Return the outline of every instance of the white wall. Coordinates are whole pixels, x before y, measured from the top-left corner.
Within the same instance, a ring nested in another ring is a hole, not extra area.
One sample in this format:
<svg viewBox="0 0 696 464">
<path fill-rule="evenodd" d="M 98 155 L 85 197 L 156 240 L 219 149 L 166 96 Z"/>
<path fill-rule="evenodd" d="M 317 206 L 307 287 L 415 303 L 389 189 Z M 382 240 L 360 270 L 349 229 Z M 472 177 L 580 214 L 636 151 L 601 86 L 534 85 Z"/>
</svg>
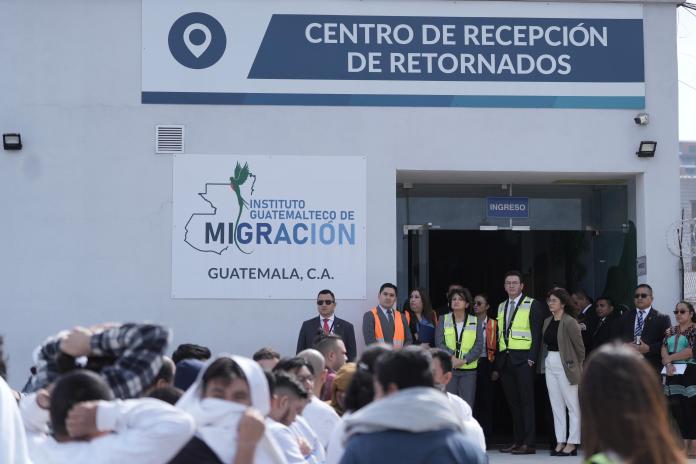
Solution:
<svg viewBox="0 0 696 464">
<path fill-rule="evenodd" d="M 314 294 L 301 301 L 221 300 L 176 300 L 170 299 L 172 158 L 154 154 L 154 125 L 170 123 L 186 125 L 186 153 L 302 155 L 367 155 L 368 196 L 367 289 L 369 301 L 342 301 L 339 294 L 339 314 L 356 323 L 358 333 L 362 312 L 370 307 L 382 282 L 396 279 L 395 208 L 396 170 L 524 171 L 640 173 L 635 186 L 639 255 L 648 254 L 648 281 L 655 287 L 657 308 L 668 309 L 678 297 L 677 262 L 665 249 L 665 228 L 679 217 L 675 13 L 674 4 L 646 5 L 646 92 L 650 126 L 637 127 L 629 110 L 411 108 L 360 108 L 140 105 L 140 1 L 93 0 L 4 0 L 0 17 L 0 132 L 21 132 L 25 148 L 20 152 L 0 151 L 0 209 L 3 218 L 0 230 L 0 327 L 10 359 L 10 382 L 18 387 L 24 380 L 32 349 L 47 335 L 69 326 L 112 320 L 155 320 L 174 328 L 174 343 L 195 342 L 209 345 L 214 351 L 226 350 L 248 355 L 265 343 L 292 354 L 301 321 L 314 315 Z M 638 159 L 634 154 L 640 140 L 659 141 L 656 159 Z"/>
</svg>

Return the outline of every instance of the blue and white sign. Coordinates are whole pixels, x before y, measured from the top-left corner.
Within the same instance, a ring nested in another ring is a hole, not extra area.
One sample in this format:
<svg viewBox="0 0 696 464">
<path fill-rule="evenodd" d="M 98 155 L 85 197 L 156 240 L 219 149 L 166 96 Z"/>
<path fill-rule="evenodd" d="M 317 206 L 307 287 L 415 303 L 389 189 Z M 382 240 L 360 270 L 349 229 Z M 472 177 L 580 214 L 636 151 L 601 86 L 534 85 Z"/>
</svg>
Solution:
<svg viewBox="0 0 696 464">
<path fill-rule="evenodd" d="M 187 0 L 143 0 L 142 103 L 321 105 L 612 108 L 643 108 L 645 99 L 642 6 L 617 4 L 470 2 L 407 2 L 396 4 L 392 2 L 313 2 L 205 0 L 193 4 Z"/>
<path fill-rule="evenodd" d="M 487 217 L 494 218 L 529 218 L 529 199 L 526 197 L 487 197 Z"/>
<path fill-rule="evenodd" d="M 366 280 L 366 163 L 364 157 L 201 155 L 178 155 L 174 157 L 172 259 L 172 294 L 173 298 L 304 299 L 314 296 L 319 289 L 330 288 L 343 299 L 364 299 Z M 316 175 L 324 172 L 341 172 L 338 176 Z"/>
</svg>

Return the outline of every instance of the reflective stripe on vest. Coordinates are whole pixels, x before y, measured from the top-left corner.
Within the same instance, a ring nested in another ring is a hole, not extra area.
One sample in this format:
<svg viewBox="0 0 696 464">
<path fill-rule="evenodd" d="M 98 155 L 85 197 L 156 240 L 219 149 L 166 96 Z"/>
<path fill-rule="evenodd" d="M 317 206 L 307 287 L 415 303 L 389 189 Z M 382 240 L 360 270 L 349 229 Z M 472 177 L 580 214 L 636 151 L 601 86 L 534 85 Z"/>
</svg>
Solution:
<svg viewBox="0 0 696 464">
<path fill-rule="evenodd" d="M 532 341 L 532 337 L 530 319 L 531 307 L 534 300 L 529 297 L 525 297 L 520 303 L 514 315 L 509 333 L 509 339 L 507 344 L 505 338 L 505 308 L 509 300 L 505 301 L 499 304 L 497 318 L 498 322 L 499 344 L 500 351 L 504 351 L 508 349 L 515 350 L 527 350 L 531 349 Z"/>
<path fill-rule="evenodd" d="M 405 335 L 403 321 L 400 312 L 392 309 L 394 321 L 394 332 L 392 344 L 395 347 L 403 347 L 405 339 Z M 378 313 L 379 309 L 375 307 L 371 310 L 375 323 L 375 337 L 377 342 L 385 343 L 385 340 L 380 319 Z"/>
<path fill-rule="evenodd" d="M 463 333 L 461 339 L 461 344 L 458 358 L 463 359 L 469 353 L 475 344 L 477 335 L 477 317 L 470 317 L 467 313 L 463 329 Z M 451 350 L 456 352 L 457 334 L 452 312 L 444 315 L 444 336 L 446 346 Z M 478 364 L 478 356 L 475 360 L 460 367 L 457 369 L 466 370 L 476 369 Z"/>
</svg>

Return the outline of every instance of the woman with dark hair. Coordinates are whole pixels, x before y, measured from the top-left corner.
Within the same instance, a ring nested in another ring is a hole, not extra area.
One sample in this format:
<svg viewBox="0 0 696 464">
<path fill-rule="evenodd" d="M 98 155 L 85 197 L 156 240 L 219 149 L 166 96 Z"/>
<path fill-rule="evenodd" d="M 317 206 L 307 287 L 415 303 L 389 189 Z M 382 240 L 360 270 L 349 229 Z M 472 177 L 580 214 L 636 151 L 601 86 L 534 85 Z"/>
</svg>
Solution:
<svg viewBox="0 0 696 464">
<path fill-rule="evenodd" d="M 345 421 L 351 414 L 372 402 L 375 394 L 374 387 L 374 377 L 375 367 L 377 360 L 382 354 L 391 350 L 391 346 L 384 344 L 377 344 L 367 347 L 358 360 L 356 368 L 344 397 L 344 401 L 345 411 L 341 418 L 341 421 L 333 428 L 327 449 L 326 464 L 337 464 L 340 462 L 345 450 L 343 442 L 343 437 L 345 430 Z"/>
<path fill-rule="evenodd" d="M 489 314 L 490 308 L 487 294 L 477 294 L 474 298 L 474 311 L 482 327 L 480 334 L 483 338 L 483 349 L 478 361 L 476 386 L 475 407 L 472 413 L 481 425 L 488 442 L 492 437 L 492 430 L 494 399 L 494 381 L 498 379 L 498 374 L 495 370 L 494 360 L 497 347 L 498 327 L 495 315 Z"/>
<path fill-rule="evenodd" d="M 467 402 L 473 410 L 475 400 L 477 371 L 478 361 L 483 349 L 482 323 L 473 312 L 473 299 L 469 289 L 454 289 L 449 296 L 449 304 L 452 312 L 443 316 L 438 323 L 435 336 L 437 347 L 447 351 L 452 357 L 453 368 L 452 372 L 453 376 L 447 387 L 448 392 L 459 396 Z"/>
<path fill-rule="evenodd" d="M 410 292 L 408 303 L 404 306 L 409 315 L 409 327 L 411 331 L 414 344 L 420 344 L 430 347 L 434 347 L 435 337 L 436 314 L 432 306 L 430 300 L 426 292 L 421 288 L 416 288 Z"/>
<path fill-rule="evenodd" d="M 582 417 L 583 448 L 589 464 L 618 464 L 622 462 L 633 464 L 686 464 L 687 460 L 680 448 L 670 427 L 666 402 L 656 378 L 654 369 L 635 350 L 616 344 L 607 344 L 594 351 L 585 365 L 580 385 L 579 398 Z"/>
<path fill-rule="evenodd" d="M 664 389 L 667 396 L 672 414 L 678 424 L 689 457 L 696 457 L 696 360 L 693 355 L 693 350 L 696 345 L 696 313 L 692 304 L 684 300 L 676 304 L 674 312 L 677 324 L 666 335 L 662 349 L 662 361 L 666 378 Z"/>
<path fill-rule="evenodd" d="M 578 399 L 578 385 L 580 381 L 585 352 L 580 326 L 574 316 L 577 311 L 571 297 L 564 288 L 554 288 L 547 294 L 547 304 L 552 315 L 544 321 L 542 332 L 543 349 L 542 354 L 543 363 L 542 368 L 544 373 L 554 420 L 554 427 L 557 445 L 550 453 L 554 456 L 577 456 L 577 447 L 580 443 L 580 411 Z M 570 423 L 568 428 L 566 422 L 566 409 Z"/>
</svg>

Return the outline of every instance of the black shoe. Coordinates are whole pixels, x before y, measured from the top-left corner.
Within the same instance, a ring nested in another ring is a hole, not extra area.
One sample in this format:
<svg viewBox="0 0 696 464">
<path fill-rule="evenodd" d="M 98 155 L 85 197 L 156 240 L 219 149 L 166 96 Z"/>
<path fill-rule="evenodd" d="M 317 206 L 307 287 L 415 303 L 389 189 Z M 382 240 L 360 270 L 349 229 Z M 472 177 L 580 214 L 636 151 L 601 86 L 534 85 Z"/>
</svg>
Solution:
<svg viewBox="0 0 696 464">
<path fill-rule="evenodd" d="M 561 451 L 556 454 L 556 456 L 560 457 L 571 456 L 577 456 L 577 448 L 575 448 L 569 453 L 568 453 Z"/>
</svg>

